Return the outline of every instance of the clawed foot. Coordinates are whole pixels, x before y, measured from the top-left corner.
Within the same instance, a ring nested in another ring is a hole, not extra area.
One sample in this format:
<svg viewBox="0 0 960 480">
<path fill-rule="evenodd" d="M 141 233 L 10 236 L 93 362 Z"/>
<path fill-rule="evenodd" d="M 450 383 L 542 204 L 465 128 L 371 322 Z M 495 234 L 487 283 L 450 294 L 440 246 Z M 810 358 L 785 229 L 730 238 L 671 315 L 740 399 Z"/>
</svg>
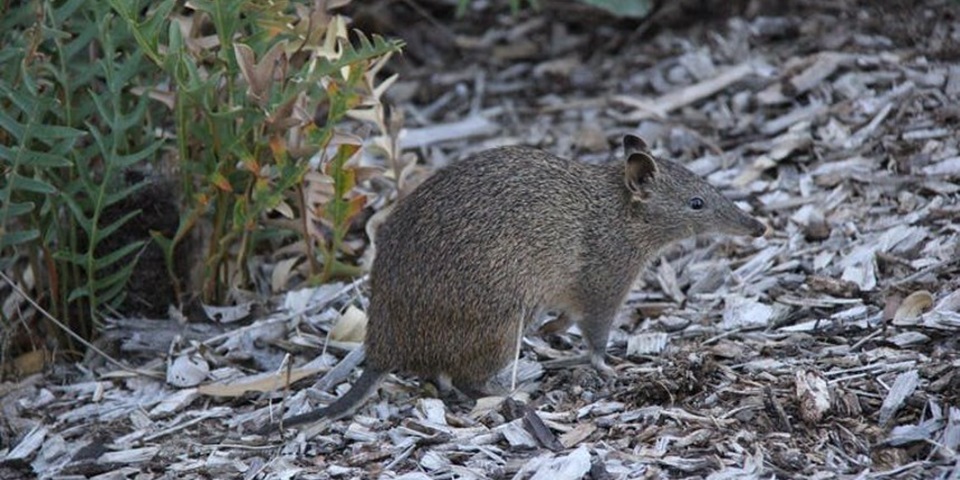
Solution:
<svg viewBox="0 0 960 480">
<path fill-rule="evenodd" d="M 616 371 L 605 362 L 605 353 L 600 353 L 598 354 L 592 354 L 589 356 L 591 365 L 603 376 L 607 378 L 614 378 L 616 375 Z"/>
</svg>

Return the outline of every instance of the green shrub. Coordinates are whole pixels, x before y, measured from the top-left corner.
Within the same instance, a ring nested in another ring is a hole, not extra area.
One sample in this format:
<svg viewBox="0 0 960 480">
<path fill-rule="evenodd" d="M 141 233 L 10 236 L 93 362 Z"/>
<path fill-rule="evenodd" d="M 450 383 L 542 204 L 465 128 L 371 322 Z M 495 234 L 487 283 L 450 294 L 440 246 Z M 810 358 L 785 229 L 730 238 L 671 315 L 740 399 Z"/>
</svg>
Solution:
<svg viewBox="0 0 960 480">
<path fill-rule="evenodd" d="M 315 280 L 324 281 L 334 275 L 354 272 L 338 260 L 337 254 L 345 227 L 358 210 L 347 195 L 352 186 L 343 184 L 351 178 L 342 171 L 351 167 L 342 160 L 346 152 L 355 153 L 359 144 L 341 143 L 330 153 L 335 131 L 349 111 L 362 106 L 373 109 L 381 106 L 372 76 L 391 52 L 399 50 L 399 43 L 355 33 L 356 39 L 350 43 L 343 18 L 303 9 L 291 11 L 287 2 L 250 0 L 198 1 L 190 21 L 169 22 L 172 1 L 160 2 L 143 20 L 137 18 L 138 2 L 110 0 L 111 4 L 130 25 L 142 50 L 172 78 L 177 94 L 172 102 L 184 193 L 188 205 L 176 237 L 160 241 L 172 262 L 174 248 L 201 219 L 212 210 L 211 241 L 206 247 L 202 290 L 204 301 L 221 301 L 230 287 L 249 283 L 249 272 L 244 268 L 258 244 L 279 232 L 262 228 L 265 215 L 274 211 L 294 212 L 289 232 L 303 240 Z M 338 188 L 323 209 L 334 226 L 332 239 L 317 242 L 311 224 L 313 213 L 304 202 L 303 181 L 310 168 L 307 160 L 320 151 L 323 164 L 335 167 L 328 174 Z M 314 247 L 319 247 L 324 261 L 321 268 L 315 260 Z M 312 115 L 319 107 L 326 116 L 314 124 Z M 199 37 L 209 26 L 215 34 Z M 156 42 L 166 33 L 167 45 Z"/>
<path fill-rule="evenodd" d="M 148 246 L 141 240 L 110 243 L 140 212 L 109 212 L 143 188 L 143 181 L 128 181 L 131 168 L 161 173 L 175 184 L 181 210 L 179 226 L 172 236 L 153 231 L 153 238 L 163 250 L 178 296 L 192 293 L 175 272 L 179 245 L 197 236 L 205 238 L 199 287 L 205 301 L 222 302 L 231 288 L 249 288 L 251 280 L 246 267 L 253 254 L 286 245 L 301 243 L 309 279 L 317 282 L 357 271 L 342 259 L 340 249 L 346 227 L 364 204 L 354 190 L 359 172 L 354 163 L 363 139 L 349 134 L 347 114 L 371 120 L 386 135 L 380 96 L 392 79 L 378 85 L 374 78 L 391 53 L 400 50 L 400 43 L 347 30 L 344 18 L 314 8 L 314 2 L 274 0 L 194 0 L 190 2 L 130 0 L 72 0 L 65 2 L 37 1 L 18 4 L 0 17 L 0 121 L 0 269 L 13 273 L 19 283 L 32 289 L 55 316 L 70 318 L 72 328 L 90 337 L 94 320 L 107 309 L 120 307 L 139 252 Z M 311 195 L 304 186 L 308 174 L 332 185 L 332 195 Z M 329 225 L 329 235 L 319 235 L 316 224 Z"/>
<path fill-rule="evenodd" d="M 71 326 L 89 336 L 92 320 L 100 309 L 119 305 L 124 299 L 124 285 L 134 266 L 134 262 L 121 263 L 142 246 L 142 242 L 131 242 L 112 252 L 103 252 L 97 247 L 138 213 L 132 212 L 107 224 L 101 221 L 102 212 L 139 189 L 140 184 L 126 185 L 122 173 L 131 165 L 154 158 L 162 144 L 147 134 L 147 101 L 125 92 L 147 65 L 138 52 L 129 50 L 130 32 L 111 16 L 109 6 L 99 2 L 75 0 L 55 5 L 51 2 L 28 2 L 2 15 L 0 47 L 4 68 L 0 74 L 0 163 L 3 173 L 0 186 L 0 267 L 6 271 L 17 264 L 20 281 L 28 269 L 45 306 L 55 315 L 69 317 Z"/>
</svg>

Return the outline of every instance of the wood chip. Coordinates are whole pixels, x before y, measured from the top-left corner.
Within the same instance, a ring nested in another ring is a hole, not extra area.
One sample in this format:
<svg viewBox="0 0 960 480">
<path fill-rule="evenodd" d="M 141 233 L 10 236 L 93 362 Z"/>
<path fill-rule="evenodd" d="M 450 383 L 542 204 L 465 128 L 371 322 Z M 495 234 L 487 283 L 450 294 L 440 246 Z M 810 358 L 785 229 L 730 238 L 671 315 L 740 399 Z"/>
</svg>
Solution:
<svg viewBox="0 0 960 480">
<path fill-rule="evenodd" d="M 919 373 L 915 369 L 899 374 L 890 390 L 887 394 L 880 409 L 878 421 L 881 426 L 886 426 L 893 418 L 896 413 L 902 406 L 907 397 L 913 394 L 919 383 Z"/>
<path fill-rule="evenodd" d="M 796 394 L 799 401 L 801 418 L 809 424 L 818 424 L 829 410 L 832 403 L 830 392 L 828 388 L 827 382 L 822 375 L 817 372 L 810 370 L 796 372 Z"/>
<path fill-rule="evenodd" d="M 99 340 L 122 351 L 123 362 L 137 371 L 103 366 L 95 357 L 49 369 L 50 352 L 22 352 L 2 366 L 3 379 L 33 376 L 0 383 L 0 409 L 8 451 L 0 449 L 0 478 L 153 477 L 159 463 L 175 478 L 407 478 L 830 478 L 843 471 L 876 478 L 955 478 L 960 470 L 960 411 L 952 401 L 960 376 L 960 227 L 960 135 L 960 67 L 950 61 L 955 29 L 950 1 L 922 0 L 900 10 L 863 2 L 843 12 L 829 2 L 797 2 L 787 14 L 746 15 L 735 7 L 709 28 L 697 20 L 671 23 L 664 12 L 685 12 L 670 2 L 647 24 L 671 27 L 639 32 L 628 23 L 602 21 L 581 1 L 546 15 L 531 10 L 503 16 L 494 2 L 471 2 L 463 21 L 431 2 L 379 2 L 382 12 L 336 0 L 338 7 L 367 26 L 384 24 L 408 43 L 393 83 L 391 131 L 368 138 L 357 179 L 373 220 L 350 228 L 342 261 L 370 264 L 376 230 L 395 203 L 440 166 L 462 160 L 483 148 L 525 144 L 597 164 L 619 161 L 618 145 L 625 133 L 643 134 L 655 155 L 685 165 L 772 227 L 764 238 L 712 235 L 681 241 L 659 252 L 657 263 L 642 271 L 614 325 L 607 350 L 615 376 L 598 375 L 586 362 L 582 329 L 524 336 L 516 373 L 508 366 L 488 386 L 528 406 L 510 415 L 503 396 L 444 403 L 423 393 L 424 378 L 394 371 L 352 417 L 304 426 L 288 437 L 248 435 L 252 427 L 325 404 L 344 393 L 363 367 L 362 330 L 334 328 L 343 311 L 357 318 L 370 302 L 366 279 L 289 291 L 269 298 L 246 293 L 226 309 L 210 308 L 208 316 L 229 322 L 195 322 L 174 308 L 165 319 L 109 318 Z M 259 292 L 279 291 L 307 278 L 304 246 L 279 239 L 278 251 L 258 250 L 248 266 Z M 182 388 L 173 388 L 162 378 L 168 362 L 202 360 L 208 368 Z M 367 108 L 336 128 L 337 139 L 376 127 L 381 111 Z M 0 284 L 2 319 L 31 315 L 29 304 Z M 219 45 L 213 31 L 183 28 L 188 45 Z M 140 95 L 173 105 L 174 94 L 164 86 L 139 89 Z M 313 196 L 332 195 L 308 175 L 307 184 Z M 281 215 L 296 216 L 294 203 L 277 207 Z M 398 165 L 376 152 L 393 152 Z M 319 381 L 301 381 L 327 371 Z"/>
</svg>

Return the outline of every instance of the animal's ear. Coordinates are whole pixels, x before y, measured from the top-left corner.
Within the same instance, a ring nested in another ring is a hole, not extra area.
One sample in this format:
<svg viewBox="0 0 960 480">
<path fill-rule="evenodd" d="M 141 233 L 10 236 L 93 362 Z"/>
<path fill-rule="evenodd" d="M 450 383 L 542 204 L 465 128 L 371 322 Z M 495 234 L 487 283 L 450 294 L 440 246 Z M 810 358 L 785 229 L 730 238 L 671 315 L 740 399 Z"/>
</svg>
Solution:
<svg viewBox="0 0 960 480">
<path fill-rule="evenodd" d="M 636 135 L 628 134 L 624 136 L 623 143 L 625 154 L 629 157 L 633 153 L 640 152 L 649 153 L 649 149 L 645 141 Z"/>
<path fill-rule="evenodd" d="M 659 172 L 656 162 L 652 156 L 644 152 L 637 152 L 628 154 L 625 167 L 625 183 L 627 187 L 635 196 L 641 200 L 646 200 L 650 194 L 650 186 L 655 179 Z"/>
</svg>

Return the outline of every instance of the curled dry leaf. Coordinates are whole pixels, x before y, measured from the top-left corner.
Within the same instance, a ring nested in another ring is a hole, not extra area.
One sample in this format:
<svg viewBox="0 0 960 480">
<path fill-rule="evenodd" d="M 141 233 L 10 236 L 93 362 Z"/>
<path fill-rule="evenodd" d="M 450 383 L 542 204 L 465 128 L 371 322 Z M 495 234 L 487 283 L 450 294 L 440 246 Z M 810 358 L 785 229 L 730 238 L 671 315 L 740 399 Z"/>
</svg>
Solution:
<svg viewBox="0 0 960 480">
<path fill-rule="evenodd" d="M 361 343 L 365 337 L 367 321 L 366 313 L 351 305 L 340 317 L 336 324 L 330 333 L 330 339 L 335 341 L 346 342 Z"/>
<path fill-rule="evenodd" d="M 195 355 L 183 355 L 176 358 L 169 366 L 167 370 L 167 383 L 177 387 L 192 387 L 197 385 L 205 379 L 210 371 L 209 365 L 202 357 Z"/>
<path fill-rule="evenodd" d="M 933 297 L 931 293 L 925 290 L 921 290 L 912 293 L 903 300 L 894 315 L 893 322 L 896 325 L 901 325 L 912 324 L 914 320 L 918 319 L 920 315 L 930 310 L 934 303 Z"/>
<path fill-rule="evenodd" d="M 301 255 L 289 258 L 278 261 L 271 275 L 271 291 L 278 292 L 284 291 L 294 271 L 294 267 L 298 265 L 303 259 Z"/>
</svg>

